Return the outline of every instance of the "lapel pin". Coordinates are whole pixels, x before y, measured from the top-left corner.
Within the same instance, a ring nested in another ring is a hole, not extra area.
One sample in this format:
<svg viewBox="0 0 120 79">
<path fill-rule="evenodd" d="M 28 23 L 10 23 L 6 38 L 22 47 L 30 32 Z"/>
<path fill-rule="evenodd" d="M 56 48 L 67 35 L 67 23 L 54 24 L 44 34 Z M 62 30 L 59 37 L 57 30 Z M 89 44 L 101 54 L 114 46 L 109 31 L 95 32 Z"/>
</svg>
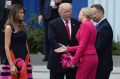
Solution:
<svg viewBox="0 0 120 79">
<path fill-rule="evenodd" d="M 72 25 L 75 26 L 75 24 Z"/>
</svg>

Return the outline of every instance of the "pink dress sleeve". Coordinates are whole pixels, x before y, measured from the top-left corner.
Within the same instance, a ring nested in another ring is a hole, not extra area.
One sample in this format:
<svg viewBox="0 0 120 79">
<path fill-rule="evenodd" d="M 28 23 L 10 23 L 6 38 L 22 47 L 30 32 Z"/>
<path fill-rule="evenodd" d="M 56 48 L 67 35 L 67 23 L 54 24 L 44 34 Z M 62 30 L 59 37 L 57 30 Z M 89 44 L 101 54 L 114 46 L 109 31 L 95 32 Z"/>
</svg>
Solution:
<svg viewBox="0 0 120 79">
<path fill-rule="evenodd" d="M 79 46 L 75 46 L 71 47 L 67 46 L 67 51 L 72 52 L 76 52 Z"/>
<path fill-rule="evenodd" d="M 80 56 L 84 55 L 87 45 L 89 37 L 89 28 L 87 24 L 83 23 L 82 23 L 79 30 L 78 31 L 77 35 L 77 39 L 79 43 L 79 46 L 69 47 L 67 47 L 67 50 L 70 51 L 76 51 L 75 55 L 73 59 L 72 64 L 75 64 L 73 65 L 77 64 L 78 60 L 79 62 Z"/>
</svg>

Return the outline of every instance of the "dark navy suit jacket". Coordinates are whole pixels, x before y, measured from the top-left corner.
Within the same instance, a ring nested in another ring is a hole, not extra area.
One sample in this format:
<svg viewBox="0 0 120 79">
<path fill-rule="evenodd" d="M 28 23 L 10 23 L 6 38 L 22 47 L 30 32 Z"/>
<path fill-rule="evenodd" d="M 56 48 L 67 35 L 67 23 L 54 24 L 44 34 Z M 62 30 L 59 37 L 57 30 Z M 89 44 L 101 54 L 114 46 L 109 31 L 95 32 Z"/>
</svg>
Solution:
<svg viewBox="0 0 120 79">
<path fill-rule="evenodd" d="M 4 10 L 5 4 L 5 0 L 0 0 L 0 22 L 3 18 Z"/>
<path fill-rule="evenodd" d="M 73 19 L 71 19 L 71 30 L 72 28 L 71 33 L 71 39 L 69 39 L 66 29 L 65 25 L 62 19 L 60 17 L 50 22 L 48 28 L 48 37 L 50 45 L 50 53 L 48 61 L 48 67 L 49 69 L 57 72 L 63 73 L 68 69 L 63 69 L 61 66 L 61 60 L 60 58 L 62 54 L 58 54 L 54 52 L 54 49 L 58 48 L 59 47 L 60 47 L 59 43 L 63 44 L 67 46 L 67 45 L 71 46 L 75 46 L 79 44 L 78 43 L 76 39 L 76 34 L 79 28 L 80 24 L 77 20 Z M 73 55 L 76 54 L 72 52 L 71 54 Z"/>
<path fill-rule="evenodd" d="M 108 21 L 106 20 L 108 19 L 104 19 L 103 21 L 98 24 L 97 30 L 97 34 L 96 47 L 98 55 L 99 61 L 98 70 L 103 71 L 111 71 L 113 68 L 112 51 L 112 46 L 113 32 L 111 27 Z"/>
</svg>

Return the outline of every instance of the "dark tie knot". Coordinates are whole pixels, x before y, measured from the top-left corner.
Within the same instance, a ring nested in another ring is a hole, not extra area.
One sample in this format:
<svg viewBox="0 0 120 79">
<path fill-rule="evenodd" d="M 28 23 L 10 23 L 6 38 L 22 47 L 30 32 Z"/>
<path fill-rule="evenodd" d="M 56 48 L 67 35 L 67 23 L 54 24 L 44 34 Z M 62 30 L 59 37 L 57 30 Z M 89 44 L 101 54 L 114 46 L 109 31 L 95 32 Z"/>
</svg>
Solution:
<svg viewBox="0 0 120 79">
<path fill-rule="evenodd" d="M 67 21 L 65 21 L 65 23 L 70 23 Z"/>
<path fill-rule="evenodd" d="M 97 29 L 99 28 L 98 24 L 95 25 Z"/>
</svg>

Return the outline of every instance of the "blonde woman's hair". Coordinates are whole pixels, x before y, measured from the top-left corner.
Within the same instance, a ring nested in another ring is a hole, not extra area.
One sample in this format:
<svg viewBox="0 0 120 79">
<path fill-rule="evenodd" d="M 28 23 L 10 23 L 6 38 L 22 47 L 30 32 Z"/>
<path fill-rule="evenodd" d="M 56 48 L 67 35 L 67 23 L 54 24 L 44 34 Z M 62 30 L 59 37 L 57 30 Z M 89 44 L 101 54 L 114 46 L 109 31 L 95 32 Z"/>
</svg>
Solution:
<svg viewBox="0 0 120 79">
<path fill-rule="evenodd" d="M 92 15 L 91 8 L 85 7 L 83 8 L 81 8 L 81 12 L 83 13 L 86 18 L 92 19 Z"/>
</svg>

